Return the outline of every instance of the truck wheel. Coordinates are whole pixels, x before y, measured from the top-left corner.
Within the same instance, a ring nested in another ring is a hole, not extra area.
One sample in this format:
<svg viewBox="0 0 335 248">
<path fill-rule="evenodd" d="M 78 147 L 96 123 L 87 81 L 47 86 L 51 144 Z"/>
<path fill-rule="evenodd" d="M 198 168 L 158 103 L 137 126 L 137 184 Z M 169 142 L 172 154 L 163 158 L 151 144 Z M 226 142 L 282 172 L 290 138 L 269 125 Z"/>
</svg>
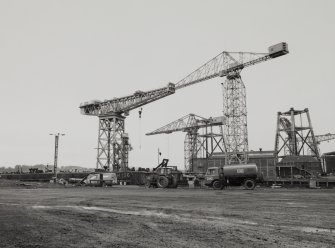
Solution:
<svg viewBox="0 0 335 248">
<path fill-rule="evenodd" d="M 244 185 L 243 185 L 245 189 L 249 190 L 253 190 L 255 187 L 255 181 L 251 179 L 247 179 L 244 181 Z"/>
<path fill-rule="evenodd" d="M 221 181 L 214 181 L 213 184 L 213 189 L 215 190 L 219 190 L 223 188 L 223 185 Z"/>
<path fill-rule="evenodd" d="M 168 178 L 164 176 L 160 176 L 157 180 L 157 186 L 160 188 L 167 188 L 169 184 L 169 180 Z"/>
</svg>

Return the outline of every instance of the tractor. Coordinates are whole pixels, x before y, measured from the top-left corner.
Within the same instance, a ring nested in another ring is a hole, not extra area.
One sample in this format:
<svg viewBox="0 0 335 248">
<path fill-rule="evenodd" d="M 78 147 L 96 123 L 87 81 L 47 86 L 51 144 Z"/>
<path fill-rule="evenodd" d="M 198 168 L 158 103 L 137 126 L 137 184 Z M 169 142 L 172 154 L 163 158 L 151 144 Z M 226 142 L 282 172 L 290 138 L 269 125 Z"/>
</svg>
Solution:
<svg viewBox="0 0 335 248">
<path fill-rule="evenodd" d="M 160 188 L 175 188 L 178 186 L 178 182 L 182 179 L 182 172 L 181 172 L 177 170 L 177 166 L 168 166 L 168 159 L 163 159 L 163 161 L 155 168 L 153 170 L 147 177 L 146 180 L 145 185 L 148 189 L 149 187 Z"/>
</svg>

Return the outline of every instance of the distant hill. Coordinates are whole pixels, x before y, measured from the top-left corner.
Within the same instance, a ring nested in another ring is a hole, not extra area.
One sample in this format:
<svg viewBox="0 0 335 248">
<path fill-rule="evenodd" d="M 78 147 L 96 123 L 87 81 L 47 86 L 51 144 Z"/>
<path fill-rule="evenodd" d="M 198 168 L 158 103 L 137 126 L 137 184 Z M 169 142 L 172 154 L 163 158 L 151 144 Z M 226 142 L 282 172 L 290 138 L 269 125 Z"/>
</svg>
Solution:
<svg viewBox="0 0 335 248">
<path fill-rule="evenodd" d="M 29 173 L 29 169 L 34 168 L 36 168 L 45 172 L 47 171 L 52 172 L 53 172 L 53 165 L 36 164 L 37 165 L 17 165 L 13 168 L 14 167 L 0 167 L 0 173 L 13 173 L 17 172 L 22 173 Z M 94 171 L 94 168 L 88 168 L 77 166 L 60 166 L 62 167 L 58 168 L 58 171 L 71 172 L 81 172 Z"/>
</svg>

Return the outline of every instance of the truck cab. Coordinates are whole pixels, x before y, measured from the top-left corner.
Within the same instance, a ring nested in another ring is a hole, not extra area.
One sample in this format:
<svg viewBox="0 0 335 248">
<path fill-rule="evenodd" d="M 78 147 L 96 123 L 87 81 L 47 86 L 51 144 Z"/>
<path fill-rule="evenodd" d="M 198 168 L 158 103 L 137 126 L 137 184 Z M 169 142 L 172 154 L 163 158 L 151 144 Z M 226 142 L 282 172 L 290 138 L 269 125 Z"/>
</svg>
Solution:
<svg viewBox="0 0 335 248">
<path fill-rule="evenodd" d="M 209 167 L 206 172 L 205 177 L 205 185 L 211 187 L 212 187 L 215 189 L 222 189 L 227 183 L 226 184 L 226 180 L 224 177 L 223 170 L 222 166 L 221 168 L 217 167 Z"/>
<path fill-rule="evenodd" d="M 86 185 L 89 186 L 104 186 L 102 185 L 108 186 L 112 186 L 113 184 L 117 184 L 117 178 L 116 173 L 109 172 L 105 172 L 103 173 L 92 173 L 88 175 L 83 179 L 81 180 L 80 184 Z"/>
</svg>

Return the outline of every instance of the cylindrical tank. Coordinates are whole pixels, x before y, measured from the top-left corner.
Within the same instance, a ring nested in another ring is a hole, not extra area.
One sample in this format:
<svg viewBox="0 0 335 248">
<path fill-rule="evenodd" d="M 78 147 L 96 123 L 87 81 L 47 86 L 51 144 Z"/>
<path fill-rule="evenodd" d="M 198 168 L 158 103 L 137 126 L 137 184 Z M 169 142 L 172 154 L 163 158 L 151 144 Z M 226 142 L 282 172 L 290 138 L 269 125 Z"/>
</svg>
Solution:
<svg viewBox="0 0 335 248">
<path fill-rule="evenodd" d="M 253 178 L 257 177 L 258 173 L 258 169 L 256 165 L 257 164 L 241 164 L 237 165 L 227 165 L 223 167 L 224 178 L 225 177 L 227 178 L 232 177 L 230 178 L 239 177 L 248 177 Z"/>
</svg>

